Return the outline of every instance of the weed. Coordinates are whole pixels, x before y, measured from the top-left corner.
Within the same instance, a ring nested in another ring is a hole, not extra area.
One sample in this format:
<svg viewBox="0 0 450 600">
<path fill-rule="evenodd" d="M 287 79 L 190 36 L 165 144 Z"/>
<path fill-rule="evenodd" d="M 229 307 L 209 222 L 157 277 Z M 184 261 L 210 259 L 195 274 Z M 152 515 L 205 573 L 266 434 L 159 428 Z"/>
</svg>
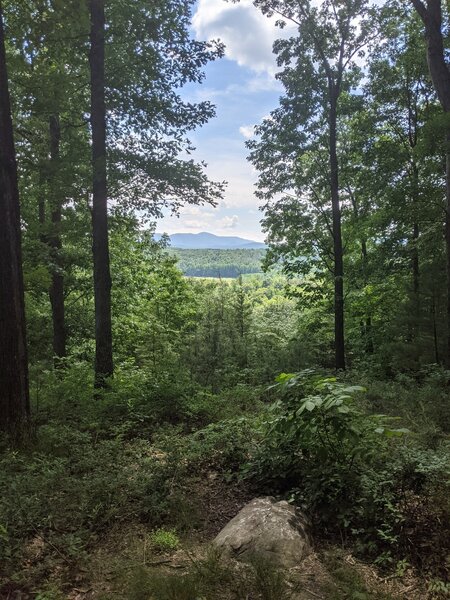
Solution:
<svg viewBox="0 0 450 600">
<path fill-rule="evenodd" d="M 328 585 L 325 591 L 328 600 L 392 600 L 391 596 L 380 591 L 376 591 L 369 589 L 360 573 L 349 565 L 343 559 L 343 555 L 339 552 L 331 552 L 324 555 L 324 561 L 334 581 Z"/>
<path fill-rule="evenodd" d="M 286 600 L 290 598 L 292 594 L 288 587 L 286 580 L 281 570 L 277 569 L 273 562 L 262 556 L 254 556 L 251 562 L 255 584 L 255 590 L 260 594 L 261 600 Z"/>
<path fill-rule="evenodd" d="M 152 545 L 153 549 L 159 552 L 166 552 L 175 550 L 179 547 L 180 541 L 178 536 L 174 530 L 168 530 L 163 528 L 159 528 L 154 531 L 150 534 L 150 541 Z"/>
</svg>

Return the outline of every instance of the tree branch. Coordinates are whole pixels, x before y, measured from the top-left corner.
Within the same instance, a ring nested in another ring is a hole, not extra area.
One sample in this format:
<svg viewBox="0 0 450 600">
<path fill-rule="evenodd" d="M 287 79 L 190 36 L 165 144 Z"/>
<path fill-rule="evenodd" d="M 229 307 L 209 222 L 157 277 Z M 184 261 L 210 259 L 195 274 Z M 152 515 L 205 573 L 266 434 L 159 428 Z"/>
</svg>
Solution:
<svg viewBox="0 0 450 600">
<path fill-rule="evenodd" d="M 416 10 L 422 19 L 425 24 L 428 18 L 428 14 L 426 6 L 423 4 L 422 0 L 410 0 Z"/>
</svg>

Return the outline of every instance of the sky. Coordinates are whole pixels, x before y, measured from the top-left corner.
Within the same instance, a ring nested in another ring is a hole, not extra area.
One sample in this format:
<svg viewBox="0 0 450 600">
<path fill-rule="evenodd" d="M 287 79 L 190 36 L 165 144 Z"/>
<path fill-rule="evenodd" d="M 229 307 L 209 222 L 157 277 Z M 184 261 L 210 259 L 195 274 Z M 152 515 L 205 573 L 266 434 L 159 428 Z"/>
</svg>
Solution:
<svg viewBox="0 0 450 600">
<path fill-rule="evenodd" d="M 185 206 L 178 217 L 166 217 L 157 222 L 157 231 L 170 233 L 186 232 L 195 233 L 206 231 L 219 235 L 235 235 L 263 242 L 264 237 L 260 225 L 262 214 L 259 210 L 260 201 L 254 196 L 254 184 L 257 178 L 257 173 L 246 159 L 248 152 L 244 142 L 252 136 L 253 126 L 257 124 L 277 106 L 282 90 L 280 85 L 275 79 L 276 65 L 272 50 L 274 40 L 288 33 L 276 27 L 274 19 L 265 18 L 253 5 L 250 0 L 242 0 L 237 4 L 221 0 L 197 0 L 192 21 L 192 35 L 199 40 L 219 39 L 226 44 L 225 57 L 209 64 L 205 69 L 206 79 L 202 85 L 189 86 L 183 90 L 183 98 L 190 101 L 211 100 L 216 106 L 216 117 L 189 136 L 197 150 L 194 157 L 209 164 L 206 171 L 211 180 L 228 182 L 224 197 L 216 208 L 208 206 Z"/>
</svg>

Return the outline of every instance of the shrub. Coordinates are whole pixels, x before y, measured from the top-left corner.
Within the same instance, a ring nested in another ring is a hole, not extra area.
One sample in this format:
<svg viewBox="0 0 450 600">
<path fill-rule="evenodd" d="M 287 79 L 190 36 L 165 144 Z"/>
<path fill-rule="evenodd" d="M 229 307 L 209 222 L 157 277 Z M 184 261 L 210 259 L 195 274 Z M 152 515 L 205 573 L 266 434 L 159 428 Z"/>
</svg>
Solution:
<svg viewBox="0 0 450 600">
<path fill-rule="evenodd" d="M 180 542 L 179 538 L 174 530 L 169 530 L 161 528 L 154 530 L 150 535 L 150 541 L 153 549 L 159 552 L 164 552 L 173 551 L 177 549 Z"/>
<path fill-rule="evenodd" d="M 262 442 L 243 472 L 271 490 L 283 493 L 308 510 L 320 534 L 352 538 L 360 552 L 372 555 L 380 565 L 394 565 L 398 559 L 406 559 L 413 564 L 444 579 L 449 575 L 445 559 L 450 552 L 449 542 L 450 538 L 450 459 L 447 445 L 441 444 L 438 449 L 424 448 L 402 428 L 392 428 L 393 418 L 366 413 L 359 398 L 363 389 L 306 371 L 296 375 L 281 375 L 274 389 L 282 396 L 272 407 L 261 431 Z"/>
<path fill-rule="evenodd" d="M 385 418 L 366 415 L 359 407 L 354 397 L 365 390 L 358 386 L 350 386 L 337 382 L 335 378 L 322 377 L 309 370 L 295 375 L 282 374 L 274 387 L 281 397 L 272 406 L 261 432 L 263 441 L 246 470 L 250 476 L 269 485 L 276 491 L 290 491 L 297 502 L 306 506 L 323 527 L 346 530 L 350 525 L 362 474 L 370 462 L 385 449 L 386 437 L 401 435 L 405 431 L 392 429 Z"/>
<path fill-rule="evenodd" d="M 310 513 L 317 532 L 321 535 L 336 536 L 341 540 L 350 537 L 357 542 L 359 550 L 377 557 L 380 564 L 394 564 L 396 559 L 405 557 L 414 564 L 424 568 L 428 556 L 436 557 L 436 546 L 440 548 L 439 556 L 447 556 L 449 531 L 444 524 L 449 522 L 448 494 L 449 468 L 448 450 L 443 449 L 441 455 L 431 450 L 421 450 L 403 428 L 392 428 L 392 419 L 381 415 L 367 415 L 357 397 L 364 391 L 360 386 L 351 386 L 309 371 L 294 375 L 281 375 L 274 387 L 281 397 L 272 406 L 260 430 L 261 441 L 244 469 L 244 476 L 253 479 L 267 491 L 281 493 L 303 507 Z M 442 557 L 436 564 L 426 566 L 444 577 Z M 435 547 L 431 552 L 430 541 Z"/>
</svg>

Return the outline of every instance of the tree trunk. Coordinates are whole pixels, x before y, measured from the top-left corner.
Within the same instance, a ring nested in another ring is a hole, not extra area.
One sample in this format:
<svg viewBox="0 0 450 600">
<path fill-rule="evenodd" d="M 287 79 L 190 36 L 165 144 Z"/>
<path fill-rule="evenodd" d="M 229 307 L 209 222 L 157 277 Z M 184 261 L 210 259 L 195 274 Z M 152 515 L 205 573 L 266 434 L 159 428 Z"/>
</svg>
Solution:
<svg viewBox="0 0 450 600">
<path fill-rule="evenodd" d="M 427 61 L 432 81 L 442 108 L 446 114 L 450 116 L 450 70 L 447 64 L 446 59 L 442 29 L 442 9 L 441 0 L 427 0 L 426 5 L 420 0 L 410 0 L 420 16 L 425 26 L 425 36 L 427 44 Z M 447 263 L 447 336 L 446 365 L 450 368 L 450 128 L 447 128 L 446 139 L 446 198 L 445 221 L 445 232 Z"/>
<path fill-rule="evenodd" d="M 24 431 L 28 423 L 29 415 L 29 396 L 23 278 L 21 252 L 20 212 L 17 171 L 8 83 L 2 9 L 0 0 L 0 184 L 0 429 L 8 433 L 17 439 Z"/>
<path fill-rule="evenodd" d="M 95 359 L 95 382 L 97 387 L 103 387 L 107 378 L 113 374 L 112 334 L 111 317 L 111 284 L 109 251 L 107 205 L 106 141 L 105 75 L 105 17 L 104 0 L 90 0 L 90 18 L 91 22 L 90 43 L 91 111 L 93 188 L 93 201 L 92 216 L 93 238 L 95 317 L 96 354 Z"/>
<path fill-rule="evenodd" d="M 442 11 L 441 0 L 427 0 L 426 8 L 421 0 L 411 0 L 420 16 L 425 26 L 425 36 L 427 44 L 427 60 L 431 78 L 439 100 L 442 107 L 445 112 L 450 112 L 450 72 L 445 58 L 444 41 L 442 30 Z"/>
<path fill-rule="evenodd" d="M 420 307 L 420 268 L 418 247 L 417 246 L 419 238 L 419 227 L 418 223 L 413 223 L 413 230 L 412 239 L 413 243 L 412 252 L 412 269 L 413 287 L 414 305 L 415 317 L 419 319 Z"/>
<path fill-rule="evenodd" d="M 371 314 L 367 311 L 365 322 L 365 350 L 367 354 L 372 355 L 374 352 L 374 348 L 372 330 L 372 321 Z M 364 286 L 367 286 L 368 278 L 368 272 L 367 274 L 368 266 L 368 261 L 367 244 L 366 239 L 362 238 L 361 241 L 361 251 L 363 263 L 363 273 Z"/>
<path fill-rule="evenodd" d="M 52 115 L 49 119 L 51 175 L 53 180 L 49 182 L 51 191 L 50 199 L 52 230 L 48 240 L 52 265 L 51 274 L 52 279 L 49 292 L 52 311 L 53 335 L 53 349 L 55 360 L 55 366 L 61 366 L 61 359 L 65 358 L 66 354 L 65 306 L 64 297 L 64 283 L 63 266 L 61 260 L 61 253 L 62 245 L 60 232 L 62 212 L 61 201 L 57 196 L 59 191 L 55 187 L 55 176 L 58 170 L 58 166 L 60 147 L 60 124 L 58 115 Z"/>
<path fill-rule="evenodd" d="M 335 325 L 335 365 L 336 369 L 345 369 L 344 323 L 344 298 L 343 275 L 343 252 L 341 226 L 341 214 L 339 194 L 339 182 L 337 148 L 337 99 L 338 95 L 334 89 L 332 89 L 330 95 L 329 127 L 330 175 L 330 186 L 332 206 L 333 238 L 334 260 L 334 303 Z"/>
<path fill-rule="evenodd" d="M 447 286 L 447 339 L 446 366 L 450 369 L 450 130 L 447 130 L 446 139 L 446 200 L 445 223 L 446 260 Z"/>
<path fill-rule="evenodd" d="M 432 324 L 433 328 L 433 338 L 434 346 L 435 360 L 436 364 L 440 364 L 438 338 L 437 332 L 436 311 L 436 298 L 435 291 L 433 288 L 431 303 Z"/>
</svg>

